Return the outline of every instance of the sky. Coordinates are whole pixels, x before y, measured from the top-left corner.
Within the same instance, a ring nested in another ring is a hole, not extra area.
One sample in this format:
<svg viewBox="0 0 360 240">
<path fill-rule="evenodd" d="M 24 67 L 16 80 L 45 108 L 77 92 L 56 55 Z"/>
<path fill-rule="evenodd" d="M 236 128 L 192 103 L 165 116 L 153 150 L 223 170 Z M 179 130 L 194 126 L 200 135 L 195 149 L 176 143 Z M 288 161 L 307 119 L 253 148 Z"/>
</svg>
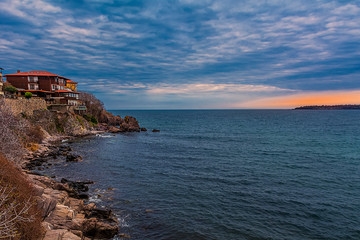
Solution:
<svg viewBox="0 0 360 240">
<path fill-rule="evenodd" d="M 153 0 L 134 1 L 126 0 L 0 0 L 0 67 L 5 69 L 4 74 L 15 73 L 17 69 L 23 71 L 44 70 L 78 81 L 78 89 L 93 93 L 104 102 L 107 109 L 211 109 L 234 108 L 291 108 L 301 105 L 346 104 L 360 104 L 360 1 L 298 0 Z"/>
</svg>

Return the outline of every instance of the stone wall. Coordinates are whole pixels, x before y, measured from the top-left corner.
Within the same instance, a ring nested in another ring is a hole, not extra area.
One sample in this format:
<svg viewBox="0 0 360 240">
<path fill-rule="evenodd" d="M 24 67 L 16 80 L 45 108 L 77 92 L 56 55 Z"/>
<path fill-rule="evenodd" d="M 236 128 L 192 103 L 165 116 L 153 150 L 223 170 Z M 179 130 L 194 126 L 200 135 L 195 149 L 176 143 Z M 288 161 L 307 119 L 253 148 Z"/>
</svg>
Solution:
<svg viewBox="0 0 360 240">
<path fill-rule="evenodd" d="M 45 100 L 41 99 L 7 99 L 6 97 L 5 102 L 5 104 L 9 106 L 12 112 L 17 115 L 21 113 L 25 113 L 27 115 L 31 116 L 35 110 L 40 110 L 47 109 L 47 106 Z"/>
</svg>

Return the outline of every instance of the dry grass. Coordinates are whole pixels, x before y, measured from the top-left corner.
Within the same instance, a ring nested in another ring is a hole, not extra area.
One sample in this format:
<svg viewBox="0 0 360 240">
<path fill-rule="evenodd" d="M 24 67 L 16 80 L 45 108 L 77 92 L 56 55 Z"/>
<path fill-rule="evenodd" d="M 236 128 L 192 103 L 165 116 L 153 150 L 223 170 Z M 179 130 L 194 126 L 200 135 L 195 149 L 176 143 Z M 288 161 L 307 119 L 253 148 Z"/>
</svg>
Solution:
<svg viewBox="0 0 360 240">
<path fill-rule="evenodd" d="M 29 240 L 33 240 L 40 239 L 42 234 L 41 221 L 41 217 L 34 198 L 34 190 L 30 182 L 26 178 L 23 173 L 10 162 L 0 155 L 0 174 L 1 178 L 0 185 L 0 239 Z M 6 235 L 16 235 L 8 238 Z"/>
<path fill-rule="evenodd" d="M 32 152 L 34 152 L 38 150 L 39 148 L 39 144 L 33 143 L 29 143 L 26 145 L 26 149 Z"/>
</svg>

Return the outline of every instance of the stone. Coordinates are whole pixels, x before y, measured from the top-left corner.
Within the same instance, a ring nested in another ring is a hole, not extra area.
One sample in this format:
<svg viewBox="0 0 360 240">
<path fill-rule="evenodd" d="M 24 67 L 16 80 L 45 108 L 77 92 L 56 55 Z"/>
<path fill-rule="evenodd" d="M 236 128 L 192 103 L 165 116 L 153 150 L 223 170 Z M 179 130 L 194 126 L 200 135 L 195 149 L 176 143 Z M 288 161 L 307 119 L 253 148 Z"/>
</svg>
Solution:
<svg viewBox="0 0 360 240">
<path fill-rule="evenodd" d="M 130 235 L 123 233 L 121 233 L 117 235 L 121 238 L 126 238 L 130 239 L 132 237 Z"/>
<path fill-rule="evenodd" d="M 44 240 L 55 240 L 59 239 L 64 240 L 81 240 L 81 237 L 80 237 L 69 231 L 65 229 L 56 229 L 54 230 L 48 230 L 45 235 L 43 239 Z"/>
<path fill-rule="evenodd" d="M 106 222 L 100 221 L 99 221 L 95 218 L 91 218 L 85 220 L 82 227 L 83 227 L 83 231 L 85 236 L 89 237 L 98 238 L 107 238 L 109 239 L 113 237 L 118 233 L 119 229 L 118 225 L 115 223 L 111 224 Z"/>
<path fill-rule="evenodd" d="M 112 126 L 111 125 L 108 129 L 108 132 L 114 133 L 118 133 L 123 131 L 122 130 L 116 127 Z"/>
<path fill-rule="evenodd" d="M 68 154 L 66 157 L 66 162 L 75 162 L 82 161 L 82 157 L 80 155 L 72 154 Z"/>
<path fill-rule="evenodd" d="M 146 128 L 142 127 L 139 129 L 143 132 L 146 132 L 148 130 Z"/>
<path fill-rule="evenodd" d="M 152 132 L 159 132 L 161 131 L 157 129 L 153 129 Z"/>
<path fill-rule="evenodd" d="M 56 199 L 53 198 L 48 195 L 45 195 L 45 194 L 41 197 L 36 197 L 37 204 L 39 209 L 40 209 L 42 214 L 42 218 L 44 218 L 48 216 L 55 208 L 57 204 L 57 203 Z"/>
<path fill-rule="evenodd" d="M 36 184 L 33 185 L 34 189 L 34 195 L 37 196 L 41 196 L 44 192 L 44 187 L 42 187 Z"/>
</svg>

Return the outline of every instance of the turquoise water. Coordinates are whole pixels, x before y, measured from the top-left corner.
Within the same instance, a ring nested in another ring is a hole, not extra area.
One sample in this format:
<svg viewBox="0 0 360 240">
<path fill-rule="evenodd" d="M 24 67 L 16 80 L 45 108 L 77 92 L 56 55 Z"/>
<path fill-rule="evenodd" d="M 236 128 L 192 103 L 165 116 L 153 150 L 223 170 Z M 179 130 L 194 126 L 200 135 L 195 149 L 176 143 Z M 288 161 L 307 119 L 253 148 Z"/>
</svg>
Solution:
<svg viewBox="0 0 360 240">
<path fill-rule="evenodd" d="M 147 132 L 112 135 L 90 138 L 72 143 L 72 148 L 84 156 L 84 162 L 58 165 L 48 170 L 53 174 L 75 180 L 93 179 L 97 183 L 91 187 L 92 200 L 113 208 L 121 221 L 122 231 L 130 235 L 132 239 L 360 239 L 360 111 L 304 111 L 282 110 L 222 110 L 190 111 L 111 111 L 122 116 L 131 115 L 137 118 L 143 127 L 161 129 L 160 133 Z M 102 191 L 110 187 L 115 189 L 110 191 Z"/>
</svg>

